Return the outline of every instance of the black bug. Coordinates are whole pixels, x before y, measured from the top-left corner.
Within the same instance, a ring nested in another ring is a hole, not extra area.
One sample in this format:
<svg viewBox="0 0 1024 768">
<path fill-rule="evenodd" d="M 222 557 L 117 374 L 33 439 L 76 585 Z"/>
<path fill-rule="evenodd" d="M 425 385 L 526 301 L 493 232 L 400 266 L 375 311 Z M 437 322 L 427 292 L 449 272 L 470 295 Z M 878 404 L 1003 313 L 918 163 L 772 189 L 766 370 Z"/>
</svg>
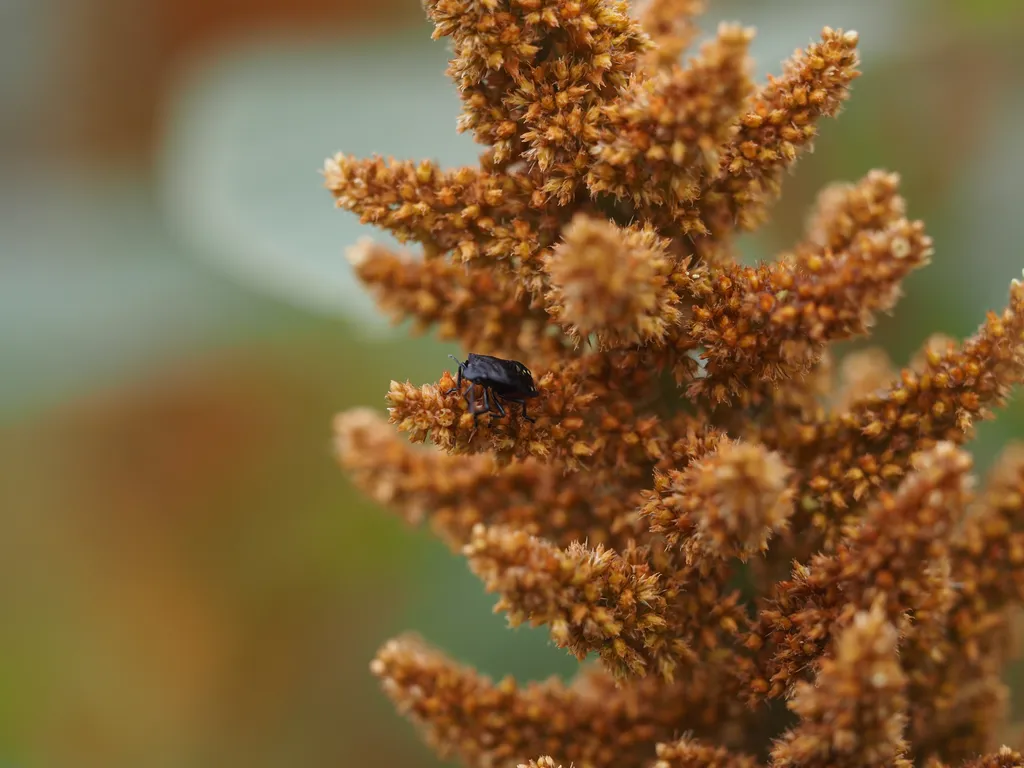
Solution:
<svg viewBox="0 0 1024 768">
<path fill-rule="evenodd" d="M 464 396 L 474 417 L 474 422 L 480 414 L 491 412 L 493 407 L 501 417 L 507 415 L 501 401 L 522 405 L 522 416 L 526 421 L 535 422 L 527 413 L 526 401 L 539 396 L 530 370 L 521 362 L 503 359 L 491 356 L 470 353 L 466 361 L 461 362 L 451 354 L 450 356 L 458 365 L 456 386 L 444 394 L 450 394 L 461 390 L 463 378 L 471 383 Z M 483 387 L 483 399 L 482 408 L 477 406 L 473 384 Z"/>
</svg>

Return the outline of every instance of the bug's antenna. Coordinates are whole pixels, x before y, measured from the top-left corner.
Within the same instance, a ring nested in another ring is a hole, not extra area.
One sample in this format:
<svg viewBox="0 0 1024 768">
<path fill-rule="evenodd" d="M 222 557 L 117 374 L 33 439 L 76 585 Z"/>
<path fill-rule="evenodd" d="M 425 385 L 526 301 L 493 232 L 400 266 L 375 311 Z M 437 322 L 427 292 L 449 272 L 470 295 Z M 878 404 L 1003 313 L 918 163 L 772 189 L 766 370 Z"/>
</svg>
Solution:
<svg viewBox="0 0 1024 768">
<path fill-rule="evenodd" d="M 462 362 L 457 359 L 454 355 L 450 354 L 449 353 L 449 357 L 455 361 L 460 367 L 462 366 Z"/>
</svg>

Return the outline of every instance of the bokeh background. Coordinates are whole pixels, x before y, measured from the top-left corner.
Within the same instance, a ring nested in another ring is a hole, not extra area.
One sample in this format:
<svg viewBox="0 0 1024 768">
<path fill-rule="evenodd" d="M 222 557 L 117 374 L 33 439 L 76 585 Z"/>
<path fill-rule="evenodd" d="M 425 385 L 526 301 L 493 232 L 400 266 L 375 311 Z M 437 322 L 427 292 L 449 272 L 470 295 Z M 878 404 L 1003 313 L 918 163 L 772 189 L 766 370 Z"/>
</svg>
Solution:
<svg viewBox="0 0 1024 768">
<path fill-rule="evenodd" d="M 351 278 L 342 250 L 364 232 L 352 215 L 335 211 L 318 175 L 323 158 L 337 150 L 472 163 L 478 148 L 453 130 L 459 102 L 444 74 L 447 46 L 431 40 L 417 0 L 2 0 L 0 21 L 0 765 L 76 767 L 438 765 L 378 691 L 367 666 L 378 644 L 409 628 L 492 674 L 534 678 L 571 672 L 574 665 L 535 631 L 509 632 L 463 564 L 423 532 L 409 530 L 354 494 L 331 458 L 330 417 L 347 406 L 382 406 L 389 379 L 436 379 L 453 348 L 388 327 Z M 750 258 L 767 258 L 797 237 L 807 207 L 821 185 L 881 167 L 901 172 L 912 215 L 926 219 L 937 244 L 933 266 L 910 279 L 897 313 L 879 324 L 877 339 L 901 362 L 934 330 L 964 336 L 1005 300 L 1008 282 L 1024 268 L 1024 4 L 1017 0 L 719 1 L 703 24 L 710 33 L 719 19 L 737 19 L 760 28 L 755 54 L 763 74 L 828 25 L 861 31 L 864 73 L 842 118 L 826 123 L 814 154 L 800 162 L 773 225 L 743 242 Z M 984 426 L 976 448 L 983 469 L 1003 441 L 1024 435 L 1024 409 L 1019 396 L 997 423 Z"/>
</svg>

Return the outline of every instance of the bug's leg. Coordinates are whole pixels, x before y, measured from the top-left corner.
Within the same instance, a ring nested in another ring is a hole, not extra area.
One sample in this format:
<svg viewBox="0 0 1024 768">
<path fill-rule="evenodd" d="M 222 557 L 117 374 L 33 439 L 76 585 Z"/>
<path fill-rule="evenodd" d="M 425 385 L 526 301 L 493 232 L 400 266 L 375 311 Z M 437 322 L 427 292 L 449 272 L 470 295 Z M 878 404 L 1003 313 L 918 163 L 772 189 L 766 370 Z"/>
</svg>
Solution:
<svg viewBox="0 0 1024 768">
<path fill-rule="evenodd" d="M 443 394 L 448 395 L 460 390 L 461 389 L 463 369 L 463 364 L 456 358 L 452 355 L 448 355 L 458 364 L 457 373 L 456 386 L 453 388 L 443 393 Z"/>
<path fill-rule="evenodd" d="M 473 393 L 468 401 L 470 413 L 472 413 L 474 418 L 474 424 L 476 424 L 479 416 L 491 412 L 491 407 L 488 388 L 483 387 L 483 397 L 482 404 L 476 399 L 475 390 L 475 385 L 471 385 L 469 392 Z"/>
<path fill-rule="evenodd" d="M 452 388 L 442 393 L 444 395 L 449 395 L 457 391 L 459 391 L 461 383 L 461 370 L 458 371 L 456 385 Z"/>
<path fill-rule="evenodd" d="M 479 412 L 477 406 L 477 401 L 475 395 L 475 385 L 471 382 L 469 387 L 464 394 L 468 407 L 468 412 L 473 415 L 474 426 L 466 442 L 471 443 L 477 432 L 478 425 L 477 423 Z"/>
<path fill-rule="evenodd" d="M 510 399 L 509 402 L 520 404 L 522 407 L 522 418 L 532 423 L 536 423 L 536 419 L 529 416 L 527 412 L 527 404 L 526 399 Z"/>
<path fill-rule="evenodd" d="M 474 419 L 474 425 L 476 425 L 479 412 L 477 406 L 477 402 L 475 394 L 475 385 L 471 384 L 464 394 L 464 398 L 466 399 L 468 406 L 468 412 L 472 414 Z"/>
<path fill-rule="evenodd" d="M 497 411 L 500 417 L 505 418 L 506 412 L 498 396 L 495 395 L 493 398 L 493 404 Z"/>
</svg>

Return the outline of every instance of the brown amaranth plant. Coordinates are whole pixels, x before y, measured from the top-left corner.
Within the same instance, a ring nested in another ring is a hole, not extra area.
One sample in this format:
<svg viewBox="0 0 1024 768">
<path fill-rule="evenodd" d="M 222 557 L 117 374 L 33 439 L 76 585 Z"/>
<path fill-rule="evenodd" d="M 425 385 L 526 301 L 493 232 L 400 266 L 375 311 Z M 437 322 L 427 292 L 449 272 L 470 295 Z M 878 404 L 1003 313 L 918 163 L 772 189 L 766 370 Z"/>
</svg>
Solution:
<svg viewBox="0 0 1024 768">
<path fill-rule="evenodd" d="M 336 418 L 338 459 L 362 489 L 412 523 L 427 522 L 497 595 L 511 622 L 548 626 L 554 643 L 591 662 L 571 684 L 493 682 L 410 637 L 388 642 L 371 666 L 387 693 L 441 754 L 458 756 L 469 766 L 887 766 L 1024 766 L 1022 756 L 995 743 L 1008 695 L 1000 677 L 1011 650 L 1009 612 L 1024 599 L 1024 450 L 1010 447 L 979 492 L 963 445 L 1024 378 L 1024 281 L 1012 281 L 1008 304 L 962 343 L 937 336 L 901 371 L 876 349 L 832 362 L 834 343 L 868 334 L 877 314 L 894 309 L 904 277 L 929 261 L 933 245 L 921 222 L 908 218 L 897 175 L 881 171 L 823 190 L 801 240 L 770 264 L 743 265 L 734 248 L 735 236 L 764 222 L 795 159 L 811 145 L 822 119 L 837 114 L 857 73 L 856 33 L 827 29 L 763 85 L 752 82 L 747 52 L 754 31 L 725 24 L 684 63 L 679 56 L 695 39 L 701 0 L 646 0 L 633 16 L 621 0 L 425 0 L 438 37 L 450 37 L 455 52 L 449 69 L 464 103 L 459 125 L 485 146 L 478 165 L 446 171 L 433 164 L 335 155 L 323 172 L 338 205 L 421 249 L 409 254 L 365 241 L 351 250 L 352 265 L 385 310 L 472 351 L 523 361 L 534 371 L 539 397 L 529 403 L 535 422 L 492 413 L 474 417 L 448 371 L 434 384 L 391 383 L 388 420 L 362 408 Z"/>
</svg>

